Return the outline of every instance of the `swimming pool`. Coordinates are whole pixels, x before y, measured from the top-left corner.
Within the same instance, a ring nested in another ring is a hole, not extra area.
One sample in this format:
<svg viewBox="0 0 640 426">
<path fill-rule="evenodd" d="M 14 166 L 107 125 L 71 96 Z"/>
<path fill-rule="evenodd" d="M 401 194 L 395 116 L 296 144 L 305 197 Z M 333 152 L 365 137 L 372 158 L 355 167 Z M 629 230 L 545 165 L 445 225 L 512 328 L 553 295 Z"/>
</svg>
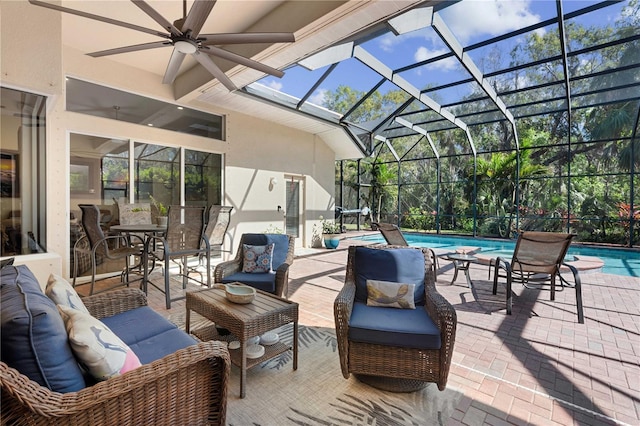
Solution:
<svg viewBox="0 0 640 426">
<path fill-rule="evenodd" d="M 404 233 L 405 238 L 410 245 L 435 249 L 453 250 L 460 246 L 469 246 L 480 247 L 482 254 L 494 257 L 500 256 L 510 258 L 515 247 L 515 241 L 451 236 Z M 625 276 L 640 277 L 640 251 L 628 249 L 619 249 L 589 246 L 583 246 L 579 244 L 571 244 L 567 255 L 572 259 L 572 255 L 594 256 L 600 258 L 604 263 L 601 273 L 613 274 Z M 385 241 L 381 234 L 376 234 L 352 238 L 378 243 L 384 243 Z"/>
</svg>

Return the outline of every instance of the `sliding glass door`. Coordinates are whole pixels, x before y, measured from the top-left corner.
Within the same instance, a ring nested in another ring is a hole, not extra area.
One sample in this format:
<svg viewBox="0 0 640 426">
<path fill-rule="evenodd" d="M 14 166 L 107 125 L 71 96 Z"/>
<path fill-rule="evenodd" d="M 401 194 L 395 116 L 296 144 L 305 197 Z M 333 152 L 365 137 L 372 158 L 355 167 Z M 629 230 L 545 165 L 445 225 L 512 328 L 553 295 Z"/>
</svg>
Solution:
<svg viewBox="0 0 640 426">
<path fill-rule="evenodd" d="M 127 140 L 77 134 L 70 134 L 70 191 L 71 225 L 70 239 L 71 245 L 71 270 L 73 274 L 73 246 L 82 234 L 80 204 L 96 204 L 100 208 L 103 231 L 108 235 L 110 226 L 120 223 L 118 203 L 138 203 L 149 208 L 158 202 L 164 205 L 203 205 L 222 204 L 222 155 L 176 147 L 170 147 Z M 98 273 L 103 274 L 118 272 L 121 265 L 111 265 L 106 261 L 98 265 Z M 79 259 L 79 276 L 90 275 L 90 264 Z"/>
</svg>

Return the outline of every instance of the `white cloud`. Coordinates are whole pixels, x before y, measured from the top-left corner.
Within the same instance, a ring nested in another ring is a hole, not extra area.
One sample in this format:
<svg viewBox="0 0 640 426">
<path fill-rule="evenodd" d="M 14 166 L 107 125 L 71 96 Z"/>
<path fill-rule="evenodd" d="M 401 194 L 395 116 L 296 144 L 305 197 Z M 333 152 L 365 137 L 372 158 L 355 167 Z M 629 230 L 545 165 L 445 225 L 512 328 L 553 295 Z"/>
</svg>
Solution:
<svg viewBox="0 0 640 426">
<path fill-rule="evenodd" d="M 525 27 L 540 22 L 542 18 L 530 11 L 531 0 L 471 0 L 462 1 L 444 9 L 440 12 L 444 20 L 459 40 L 465 45 L 473 36 L 484 35 L 495 36 L 513 30 Z"/>
<path fill-rule="evenodd" d="M 417 63 L 425 60 L 439 56 L 446 53 L 450 53 L 448 49 L 434 49 L 432 50 L 424 46 L 420 46 L 414 54 L 414 59 Z"/>
<path fill-rule="evenodd" d="M 326 89 L 318 89 L 308 98 L 308 102 L 315 104 L 313 105 L 323 106 L 324 104 L 325 99 L 325 95 L 327 91 Z"/>
<path fill-rule="evenodd" d="M 378 43 L 378 47 L 385 52 L 392 52 L 395 46 L 404 43 L 412 39 L 423 39 L 432 42 L 437 41 L 440 39 L 430 27 L 414 31 L 398 36 L 391 34 L 387 34 L 379 38 Z"/>
<path fill-rule="evenodd" d="M 283 86 L 281 82 L 274 80 L 270 80 L 266 82 L 266 86 L 267 86 L 272 89 L 279 91 L 281 91 L 281 90 Z"/>
<path fill-rule="evenodd" d="M 394 36 L 389 34 L 380 38 L 379 43 L 379 45 L 380 49 L 386 52 L 390 52 L 393 50 L 393 46 L 398 43 L 397 38 Z"/>
<path fill-rule="evenodd" d="M 449 52 L 448 50 L 444 49 L 440 49 L 430 50 L 428 47 L 420 46 L 414 54 L 414 59 L 417 63 Z M 439 60 L 426 66 L 430 69 L 451 70 L 458 68 L 458 60 L 454 57 L 450 57 L 443 60 Z"/>
</svg>

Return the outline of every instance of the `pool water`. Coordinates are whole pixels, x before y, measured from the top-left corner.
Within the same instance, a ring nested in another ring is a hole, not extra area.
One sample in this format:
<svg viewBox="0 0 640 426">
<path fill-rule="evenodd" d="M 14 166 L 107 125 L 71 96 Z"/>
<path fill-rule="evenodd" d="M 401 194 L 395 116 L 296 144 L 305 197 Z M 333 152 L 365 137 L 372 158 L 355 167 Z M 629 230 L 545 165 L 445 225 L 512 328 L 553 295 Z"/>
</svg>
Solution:
<svg viewBox="0 0 640 426">
<path fill-rule="evenodd" d="M 455 247 L 466 246 L 480 247 L 483 254 L 495 257 L 501 256 L 510 259 L 515 247 L 515 240 L 504 240 L 449 236 L 404 233 L 404 236 L 410 246 L 425 247 L 455 251 Z M 567 260 L 573 260 L 573 255 L 593 256 L 601 259 L 604 263 L 601 273 L 636 277 L 640 277 L 640 251 L 632 249 L 596 247 L 592 246 L 583 246 L 579 244 L 572 244 L 568 251 Z M 384 243 L 385 241 L 381 234 L 377 234 L 353 238 L 378 243 Z"/>
</svg>

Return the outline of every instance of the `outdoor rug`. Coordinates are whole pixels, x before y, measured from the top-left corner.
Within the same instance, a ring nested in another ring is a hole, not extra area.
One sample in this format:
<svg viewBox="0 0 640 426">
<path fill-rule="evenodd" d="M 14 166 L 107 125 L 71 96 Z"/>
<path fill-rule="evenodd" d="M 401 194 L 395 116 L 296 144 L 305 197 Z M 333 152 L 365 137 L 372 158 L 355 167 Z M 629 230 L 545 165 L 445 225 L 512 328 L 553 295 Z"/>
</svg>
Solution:
<svg viewBox="0 0 640 426">
<path fill-rule="evenodd" d="M 230 385 L 228 392 L 227 425 L 234 426 L 307 425 L 311 426 L 390 425 L 441 425 L 446 424 L 462 394 L 450 386 L 441 393 L 435 384 L 430 384 L 422 390 L 414 393 L 396 393 L 379 390 L 360 382 L 352 375 L 345 380 L 341 372 L 334 329 L 305 326 L 299 326 L 298 370 L 292 371 L 292 352 L 288 351 L 247 371 L 246 396 L 243 400 L 239 396 L 239 369 L 232 365 Z M 288 325 L 275 331 L 286 342 L 292 342 L 292 326 Z M 169 318 L 179 326 L 183 326 L 183 317 Z M 192 321 L 192 329 L 198 328 L 198 320 Z"/>
</svg>

